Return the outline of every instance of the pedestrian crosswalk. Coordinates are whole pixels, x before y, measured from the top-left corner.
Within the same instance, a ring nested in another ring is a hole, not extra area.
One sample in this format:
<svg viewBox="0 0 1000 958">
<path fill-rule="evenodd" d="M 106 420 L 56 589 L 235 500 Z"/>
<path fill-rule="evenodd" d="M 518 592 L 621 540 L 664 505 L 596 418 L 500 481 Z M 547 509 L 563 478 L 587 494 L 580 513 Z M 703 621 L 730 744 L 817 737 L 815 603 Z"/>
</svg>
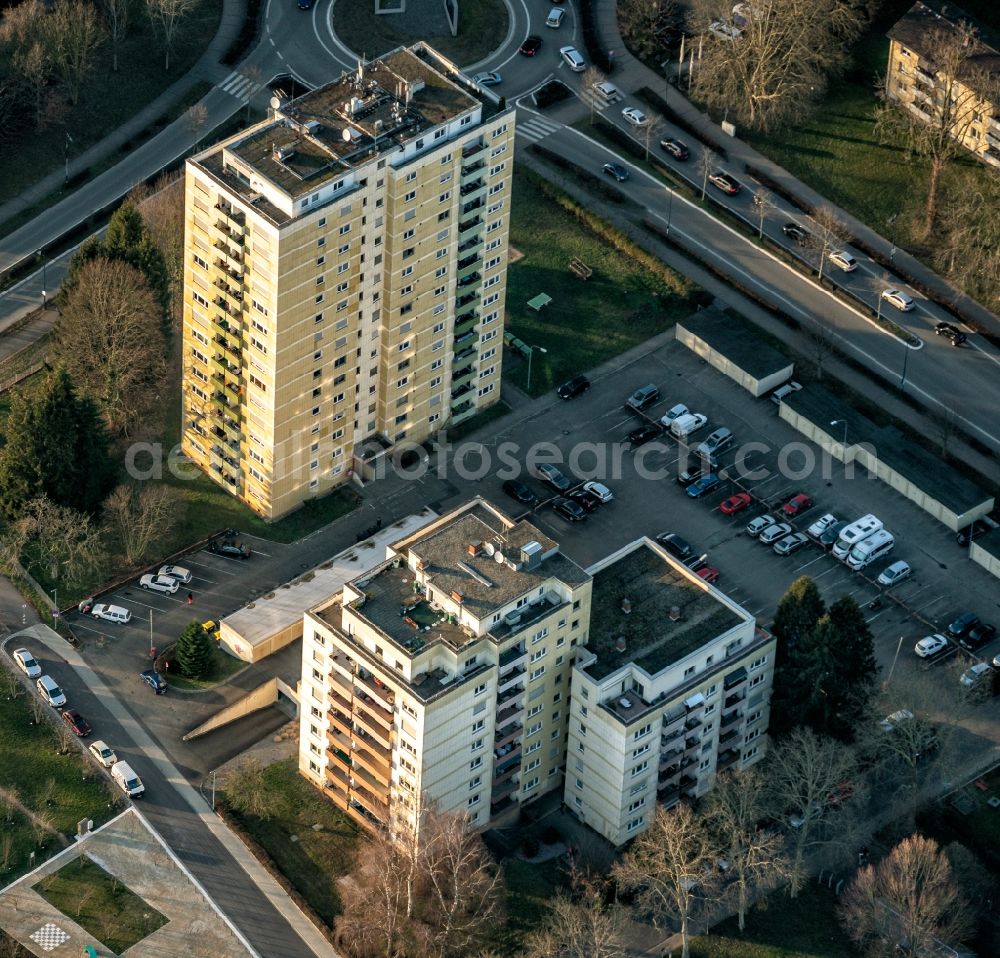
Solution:
<svg viewBox="0 0 1000 958">
<path fill-rule="evenodd" d="M 535 143 L 562 128 L 560 124 L 553 122 L 541 117 L 535 116 L 523 122 L 519 122 L 516 129 L 517 134 L 523 136 L 529 143 Z"/>
<path fill-rule="evenodd" d="M 612 104 L 602 97 L 598 96 L 592 89 L 584 89 L 578 94 L 589 110 L 600 112 L 604 112 Z"/>
<path fill-rule="evenodd" d="M 234 71 L 219 85 L 224 91 L 245 102 L 254 96 L 262 87 L 262 83 Z"/>
</svg>

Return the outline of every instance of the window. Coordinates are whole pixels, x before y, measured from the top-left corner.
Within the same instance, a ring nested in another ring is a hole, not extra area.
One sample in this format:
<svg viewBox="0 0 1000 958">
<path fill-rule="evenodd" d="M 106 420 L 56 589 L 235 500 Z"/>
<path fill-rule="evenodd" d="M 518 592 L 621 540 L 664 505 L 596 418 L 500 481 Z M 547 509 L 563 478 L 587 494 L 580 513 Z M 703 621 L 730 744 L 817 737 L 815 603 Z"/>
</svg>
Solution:
<svg viewBox="0 0 1000 958">
<path fill-rule="evenodd" d="M 541 659 L 546 655 L 548 650 L 546 648 L 542 648 L 532 653 L 530 657 L 530 662 L 533 663 Z"/>
<path fill-rule="evenodd" d="M 479 738 L 472 743 L 471 750 L 476 751 L 483 749 L 484 745 L 484 738 Z"/>
<path fill-rule="evenodd" d="M 628 823 L 627 828 L 627 832 L 632 832 L 642 826 L 644 822 L 644 816 L 640 816 L 633 819 Z"/>
<path fill-rule="evenodd" d="M 415 180 L 417 176 L 416 171 L 411 171 L 406 174 L 405 178 L 405 182 L 409 183 Z"/>
<path fill-rule="evenodd" d="M 644 736 L 649 733 L 652 729 L 652 723 L 647 723 L 639 729 L 634 733 L 633 738 L 636 741 Z"/>
<path fill-rule="evenodd" d="M 632 802 L 628 807 L 628 812 L 633 812 L 644 806 L 646 802 L 646 797 L 644 796 Z"/>
<path fill-rule="evenodd" d="M 470 770 L 473 770 L 482 766 L 483 760 L 482 756 L 476 756 L 470 763 Z"/>
<path fill-rule="evenodd" d="M 637 758 L 646 752 L 650 750 L 650 743 L 647 742 L 643 745 L 633 750 L 633 758 Z"/>
<path fill-rule="evenodd" d="M 439 202 L 443 203 L 449 201 L 451 194 L 449 190 L 439 195 Z"/>
<path fill-rule="evenodd" d="M 535 788 L 539 783 L 539 778 L 536 776 L 529 780 L 524 783 L 522 790 L 525 793 Z"/>
<path fill-rule="evenodd" d="M 533 681 L 540 677 L 544 675 L 545 671 L 545 666 L 541 666 L 530 673 L 529 680 Z"/>
<path fill-rule="evenodd" d="M 468 806 L 474 806 L 479 803 L 480 799 L 480 794 L 475 794 L 477 795 L 471 796 L 468 800 Z"/>
<path fill-rule="evenodd" d="M 485 726 L 485 720 L 481 719 L 475 722 L 472 727 L 472 732 L 474 733 L 478 731 L 483 730 Z"/>
<path fill-rule="evenodd" d="M 647 769 L 649 764 L 648 760 L 644 760 L 644 761 L 640 763 L 631 770 L 631 777 L 635 777 L 643 772 Z"/>
<path fill-rule="evenodd" d="M 752 661 L 749 666 L 749 671 L 755 671 L 759 669 L 765 665 L 767 661 L 767 655 L 758 658 Z"/>
<path fill-rule="evenodd" d="M 469 789 L 472 790 L 480 786 L 482 780 L 480 775 L 479 777 L 478 775 L 469 781 Z"/>
<path fill-rule="evenodd" d="M 410 202 L 416 198 L 416 191 L 415 190 L 406 193 L 403 198 L 403 202 Z"/>
<path fill-rule="evenodd" d="M 533 735 L 538 733 L 543 727 L 543 721 L 539 721 L 528 727 L 526 731 L 526 736 L 529 737 Z"/>
<path fill-rule="evenodd" d="M 762 674 L 753 678 L 750 682 L 748 688 L 755 688 L 766 680 L 766 675 Z"/>
</svg>

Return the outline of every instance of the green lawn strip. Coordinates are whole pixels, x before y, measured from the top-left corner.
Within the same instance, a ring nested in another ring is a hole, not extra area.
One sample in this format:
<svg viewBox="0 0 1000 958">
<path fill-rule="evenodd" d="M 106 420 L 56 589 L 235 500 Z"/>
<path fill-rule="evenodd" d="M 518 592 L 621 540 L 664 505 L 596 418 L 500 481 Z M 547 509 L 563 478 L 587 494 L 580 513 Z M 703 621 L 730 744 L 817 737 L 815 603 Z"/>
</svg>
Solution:
<svg viewBox="0 0 1000 958">
<path fill-rule="evenodd" d="M 507 403 L 499 401 L 480 412 L 461 422 L 456 426 L 447 428 L 447 438 L 449 443 L 455 443 L 478 430 L 508 414 L 511 410 Z"/>
<path fill-rule="evenodd" d="M 532 360 L 531 390 L 527 389 L 527 360 L 509 350 L 504 369 L 508 381 L 535 396 L 545 393 L 567 379 L 591 369 L 672 326 L 675 321 L 691 311 L 695 288 L 552 186 L 534 174 L 522 169 L 515 177 L 510 244 L 522 256 L 508 268 L 506 329 L 528 345 L 546 349 L 546 354 L 537 350 Z M 574 257 L 594 271 L 588 280 L 579 279 L 568 267 Z M 553 300 L 537 313 L 526 306 L 528 300 L 540 293 L 547 293 Z"/>
<path fill-rule="evenodd" d="M 790 899 L 785 891 L 777 891 L 766 903 L 766 907 L 749 912 L 746 919 L 746 930 L 741 934 L 735 919 L 730 919 L 713 928 L 710 934 L 695 938 L 691 944 L 691 958 L 853 958 L 858 954 L 851 945 L 838 920 L 836 913 L 836 897 L 828 890 L 811 885 L 805 888 L 796 899 Z"/>
<path fill-rule="evenodd" d="M 496 930 L 487 944 L 501 955 L 518 956 L 524 953 L 524 941 L 527 935 L 544 927 L 549 903 L 560 889 L 566 888 L 566 873 L 557 859 L 535 865 L 513 857 L 505 860 L 503 864 L 505 881 L 507 925 Z"/>
<path fill-rule="evenodd" d="M 199 4 L 182 22 L 172 51 L 170 71 L 165 70 L 162 44 L 145 15 L 136 16 L 120 49 L 118 73 L 113 73 L 111 55 L 106 50 L 95 60 L 95 67 L 81 87 L 78 103 L 67 108 L 63 121 L 19 138 L 17 148 L 0 151 L 0 203 L 13 198 L 44 176 L 63 167 L 67 133 L 71 139 L 69 150 L 71 160 L 124 123 L 191 70 L 215 34 L 222 9 L 222 0 L 200 0 Z"/>
<path fill-rule="evenodd" d="M 86 855 L 82 855 L 35 884 L 34 889 L 44 898 L 116 954 L 120 954 L 142 940 L 167 923 L 168 919 Z"/>
<path fill-rule="evenodd" d="M 341 910 L 337 881 L 352 869 L 359 840 L 359 828 L 297 773 L 295 758 L 269 765 L 264 777 L 278 804 L 278 812 L 266 821 L 255 817 L 240 815 L 230 810 L 228 814 L 236 823 L 272 860 L 275 866 L 318 916 L 331 927 Z M 312 829 L 315 824 L 322 826 L 319 830 Z"/>
<path fill-rule="evenodd" d="M 72 836 L 80 819 L 91 818 L 97 825 L 108 819 L 114 810 L 104 780 L 75 747 L 63 755 L 57 753 L 58 743 L 51 725 L 46 721 L 34 725 L 26 696 L 19 686 L 17 697 L 9 698 L 6 689 L 0 696 L 0 789 L 10 793 L 29 811 L 43 820 L 36 829 L 30 814 L 0 797 L 0 821 L 9 823 L 0 831 L 0 886 L 30 870 L 29 855 L 35 851 L 38 862 L 47 858 L 69 843 L 54 835 Z"/>
<path fill-rule="evenodd" d="M 333 28 L 338 38 L 351 50 L 371 58 L 380 56 L 401 45 L 409 45 L 420 39 L 446 57 L 463 67 L 483 59 L 494 50 L 507 31 L 508 17 L 505 5 L 499 0 L 462 0 L 458 7 L 459 22 L 458 35 L 453 38 L 450 32 L 436 35 L 414 34 L 401 29 L 398 21 L 392 14 L 376 15 L 374 0 L 366 0 L 360 3 L 340 3 L 335 5 Z"/>
<path fill-rule="evenodd" d="M 207 675 L 202 679 L 194 679 L 183 676 L 175 666 L 171 654 L 166 655 L 169 666 L 163 673 L 171 689 L 190 691 L 198 691 L 210 688 L 225 681 L 249 665 L 248 663 L 229 654 L 216 645 L 213 651 L 212 667 Z"/>
</svg>

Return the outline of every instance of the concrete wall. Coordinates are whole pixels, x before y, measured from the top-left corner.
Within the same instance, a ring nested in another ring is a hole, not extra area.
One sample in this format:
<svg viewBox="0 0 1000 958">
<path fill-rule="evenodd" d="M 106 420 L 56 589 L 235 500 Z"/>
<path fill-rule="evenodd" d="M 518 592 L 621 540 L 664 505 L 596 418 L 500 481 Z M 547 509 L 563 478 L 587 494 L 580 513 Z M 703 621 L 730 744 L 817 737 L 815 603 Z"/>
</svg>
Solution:
<svg viewBox="0 0 1000 958">
<path fill-rule="evenodd" d="M 1000 555 L 995 555 L 984 548 L 977 542 L 973 541 L 970 550 L 970 558 L 984 568 L 994 576 L 1000 579 Z"/>
<path fill-rule="evenodd" d="M 249 663 L 257 662 L 302 637 L 303 626 L 301 617 L 292 623 L 278 630 L 271 635 L 252 644 L 247 641 L 231 626 L 224 619 L 220 624 L 220 644 L 233 655 Z"/>
<path fill-rule="evenodd" d="M 760 380 L 756 379 L 731 360 L 714 349 L 695 334 L 678 324 L 676 328 L 676 338 L 715 368 L 736 382 L 755 397 L 760 397 L 791 378 L 795 366 L 792 362 L 778 371 Z"/>
<path fill-rule="evenodd" d="M 229 724 L 272 705 L 278 700 L 278 678 L 272 678 L 231 705 L 224 708 L 182 737 L 185 742 Z M 288 685 L 282 684 L 287 695 Z"/>
</svg>

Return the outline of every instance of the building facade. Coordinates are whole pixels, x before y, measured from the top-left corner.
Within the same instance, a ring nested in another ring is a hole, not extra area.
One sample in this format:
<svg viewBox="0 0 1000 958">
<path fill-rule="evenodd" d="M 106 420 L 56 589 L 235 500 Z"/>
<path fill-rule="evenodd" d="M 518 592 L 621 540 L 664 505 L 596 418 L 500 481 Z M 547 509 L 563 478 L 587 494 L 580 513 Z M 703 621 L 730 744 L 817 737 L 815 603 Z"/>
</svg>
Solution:
<svg viewBox="0 0 1000 958">
<path fill-rule="evenodd" d="M 720 768 L 749 766 L 762 755 L 774 641 L 755 629 L 752 617 L 645 539 L 586 572 L 559 552 L 559 545 L 526 519 L 514 520 L 481 498 L 465 504 L 390 548 L 387 560 L 305 615 L 300 703 L 300 772 L 361 824 L 371 827 L 401 817 L 416 825 L 421 800 L 431 799 L 442 809 L 467 813 L 477 828 L 504 823 L 524 804 L 557 789 L 581 819 L 618 845 L 649 825 L 653 803 L 706 792 Z"/>
<path fill-rule="evenodd" d="M 275 109 L 272 116 L 186 162 L 182 449 L 205 472 L 265 518 L 277 518 L 370 467 L 372 460 L 420 441 L 499 399 L 515 115 L 465 79 L 453 65 L 423 44 L 390 53 Z"/>
<path fill-rule="evenodd" d="M 1000 168 L 1000 48 L 968 14 L 952 4 L 936 0 L 919 0 L 888 32 L 890 43 L 886 88 L 887 95 L 927 124 L 946 130 L 966 148 L 994 167 Z"/>
</svg>

